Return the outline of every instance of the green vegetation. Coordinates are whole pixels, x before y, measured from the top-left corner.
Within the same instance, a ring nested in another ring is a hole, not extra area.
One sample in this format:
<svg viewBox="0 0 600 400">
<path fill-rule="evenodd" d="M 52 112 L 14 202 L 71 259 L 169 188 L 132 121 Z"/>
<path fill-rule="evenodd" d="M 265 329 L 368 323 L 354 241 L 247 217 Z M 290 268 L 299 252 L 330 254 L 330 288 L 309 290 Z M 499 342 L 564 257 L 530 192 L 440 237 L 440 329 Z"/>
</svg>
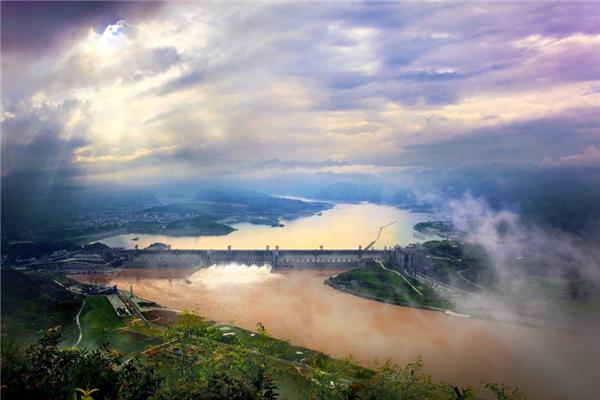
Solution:
<svg viewBox="0 0 600 400">
<path fill-rule="evenodd" d="M 208 220 L 202 217 L 197 217 L 189 219 L 170 223 L 160 233 L 176 236 L 191 235 L 225 235 L 234 231 L 235 229 L 227 225 Z M 141 233 L 148 233 L 146 232 L 138 232 Z"/>
<path fill-rule="evenodd" d="M 123 194 L 112 196 L 105 193 L 83 197 L 90 203 L 67 206 L 69 199 L 63 199 L 54 201 L 48 200 L 46 212 L 36 218 L 21 212 L 28 207 L 21 202 L 13 209 L 14 213 L 3 213 L 3 228 L 8 225 L 7 233 L 11 239 L 24 237 L 41 241 L 67 240 L 81 244 L 96 241 L 109 236 L 132 233 L 163 234 L 178 236 L 187 235 L 226 235 L 234 230 L 229 224 L 244 222 L 276 227 L 281 226 L 280 220 L 288 220 L 308 215 L 316 214 L 331 207 L 330 204 L 275 197 L 257 192 L 231 189 L 222 190 L 204 190 L 194 195 L 175 196 L 172 204 L 158 205 L 154 196 L 138 196 Z"/>
<path fill-rule="evenodd" d="M 196 235 L 225 235 L 235 230 L 235 229 L 229 226 L 205 219 L 204 217 L 195 217 L 190 219 L 180 220 L 166 224 L 155 222 L 132 222 L 125 225 L 110 227 L 110 226 L 100 231 L 89 231 L 88 234 L 100 234 L 100 237 L 105 236 L 101 233 L 120 234 L 127 233 L 150 234 L 163 234 L 175 236 Z"/>
<path fill-rule="evenodd" d="M 141 234 L 162 234 L 174 236 L 215 235 L 225 235 L 235 230 L 235 229 L 227 225 L 204 219 L 204 217 L 196 217 L 188 219 L 180 220 L 166 224 L 155 222 L 133 222 L 121 225 L 105 225 L 100 227 L 80 228 L 63 228 L 51 231 L 56 235 L 67 238 L 78 243 L 83 244 L 102 239 L 109 236 L 132 233 Z"/>
<path fill-rule="evenodd" d="M 434 381 L 424 371 L 420 359 L 402 368 L 388 361 L 377 371 L 360 369 L 361 373 L 357 374 L 337 365 L 351 365 L 351 359 L 337 364 L 328 362 L 330 358 L 324 356 L 318 362 L 289 363 L 271 354 L 270 339 L 265 328 L 255 336 L 260 342 L 242 344 L 223 342 L 222 330 L 194 314 L 183 313 L 179 321 L 162 332 L 162 345 L 153 347 L 125 361 L 119 353 L 102 346 L 94 350 L 60 349 L 61 333 L 59 329 L 48 329 L 36 344 L 26 346 L 12 340 L 2 340 L 2 397 L 6 399 L 91 399 L 245 399 L 308 398 L 317 400 L 384 399 L 437 400 L 476 399 L 473 388 L 466 389 Z M 488 388 L 498 400 L 521 400 L 521 394 L 503 385 L 487 384 Z"/>
<path fill-rule="evenodd" d="M 78 347 L 92 349 L 98 348 L 102 343 L 107 343 L 113 348 L 125 354 L 131 354 L 138 352 L 151 345 L 157 344 L 161 341 L 157 338 L 158 332 L 149 330 L 139 323 L 132 322 L 130 318 L 121 318 L 117 316 L 112 306 L 105 296 L 91 296 L 86 298 L 86 304 L 80 318 L 83 334 L 83 338 Z"/>
<path fill-rule="evenodd" d="M 466 289 L 475 289 L 457 276 L 458 271 L 468 272 L 472 274 L 479 274 L 485 271 L 488 263 L 488 257 L 483 247 L 454 240 L 438 240 L 434 241 L 429 241 L 413 246 L 413 259 L 415 263 L 421 271 L 434 278 L 443 282 L 466 285 Z M 472 281 L 478 282 L 479 278 Z"/>
<path fill-rule="evenodd" d="M 422 294 L 420 295 L 400 276 L 394 272 L 386 270 L 376 265 L 366 267 L 344 272 L 328 279 L 327 283 L 336 288 L 353 294 L 375 300 L 393 304 L 429 308 L 435 308 L 452 309 L 453 305 L 448 301 L 440 296 L 431 288 L 409 277 L 404 277 Z"/>
<path fill-rule="evenodd" d="M 2 311 L 1 328 L 3 336 L 18 337 L 26 341 L 36 340 L 40 330 L 45 330 L 58 325 L 65 326 L 64 337 L 73 343 L 76 339 L 78 333 L 74 318 L 82 303 L 82 298 L 68 291 L 44 275 L 35 273 L 27 273 L 4 268 L 0 270 L 1 276 L 1 307 Z"/>
<path fill-rule="evenodd" d="M 232 326 L 218 326 L 190 312 L 176 313 L 160 310 L 147 313 L 147 317 L 164 325 L 146 325 L 132 317 L 119 318 L 105 296 L 87 296 L 80 318 L 84 338 L 76 348 L 70 347 L 74 341 L 71 337 L 65 338 L 60 327 L 48 329 L 36 343 L 23 335 L 23 325 L 14 325 L 14 321 L 37 316 L 36 328 L 51 326 L 63 322 L 71 326 L 82 299 L 52 281 L 54 273 L 24 273 L 3 269 L 3 330 L 1 360 L 2 398 L 9 399 L 151 399 L 155 400 L 170 399 L 354 399 L 475 399 L 473 390 L 460 388 L 437 382 L 424 372 L 420 360 L 403 368 L 389 362 L 376 372 L 359 366 L 350 358 L 342 360 L 271 337 L 267 328 L 259 321 L 255 333 Z M 521 399 L 516 392 L 502 385 L 490 384 L 487 388 L 500 399 Z M 364 276 L 386 276 L 392 272 L 374 267 Z M 72 305 L 60 319 L 55 317 L 64 301 Z M 29 308 L 15 304 L 19 296 L 28 301 Z M 36 289 L 33 293 L 25 291 L 27 284 Z M 5 323 L 13 324 L 11 329 L 5 329 Z"/>
<path fill-rule="evenodd" d="M 85 304 L 80 316 L 83 338 L 77 347 L 93 349 L 97 348 L 103 343 L 109 343 L 111 347 L 125 354 L 131 354 L 142 350 L 146 347 L 160 342 L 159 333 L 130 318 L 121 318 L 117 316 L 107 298 L 103 296 L 84 297 L 73 293 L 53 281 L 64 283 L 65 277 L 49 272 L 24 272 L 7 269 L 1 269 L 2 294 L 1 298 L 2 312 L 2 338 L 17 338 L 28 343 L 36 340 L 40 332 L 57 326 L 64 327 L 62 334 L 63 346 L 70 346 L 76 342 L 79 335 L 79 330 L 75 318 L 85 299 Z"/>
<path fill-rule="evenodd" d="M 451 221 L 430 221 L 428 222 L 421 222 L 414 225 L 413 228 L 416 231 L 426 234 L 434 234 L 440 236 L 446 236 L 454 232 L 455 232 L 455 228 Z"/>
<path fill-rule="evenodd" d="M 62 337 L 59 329 L 51 329 L 46 332 L 35 345 L 26 346 L 11 340 L 2 340 L 2 399 L 78 399 L 77 392 L 83 387 L 85 392 L 94 399 L 145 399 L 150 397 L 156 389 L 159 381 L 150 365 L 135 360 L 126 364 L 120 355 L 104 346 L 92 351 L 72 349 L 63 349 L 59 347 Z M 92 394 L 93 389 L 98 390 Z"/>
<path fill-rule="evenodd" d="M 62 240 L 50 240 L 46 241 L 41 241 L 35 242 L 31 241 L 14 243 L 2 242 L 2 251 L 3 255 L 11 258 L 12 259 L 19 259 L 40 258 L 38 257 L 49 255 L 55 251 L 62 250 L 77 250 L 80 248 L 71 242 Z"/>
</svg>

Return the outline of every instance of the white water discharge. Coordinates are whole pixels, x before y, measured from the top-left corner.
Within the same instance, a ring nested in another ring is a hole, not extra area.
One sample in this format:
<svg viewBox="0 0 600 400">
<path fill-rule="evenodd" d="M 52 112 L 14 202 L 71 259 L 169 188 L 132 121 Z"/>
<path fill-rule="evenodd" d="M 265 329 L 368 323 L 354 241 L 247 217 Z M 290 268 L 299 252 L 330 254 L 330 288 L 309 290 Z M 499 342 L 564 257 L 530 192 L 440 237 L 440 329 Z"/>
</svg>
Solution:
<svg viewBox="0 0 600 400">
<path fill-rule="evenodd" d="M 272 266 L 268 264 L 260 265 L 247 265 L 235 263 L 221 265 L 213 265 L 207 268 L 201 268 L 187 279 L 193 284 L 199 284 L 211 288 L 216 288 L 228 286 L 258 284 L 270 280 L 281 279 L 281 275 L 271 273 Z"/>
</svg>

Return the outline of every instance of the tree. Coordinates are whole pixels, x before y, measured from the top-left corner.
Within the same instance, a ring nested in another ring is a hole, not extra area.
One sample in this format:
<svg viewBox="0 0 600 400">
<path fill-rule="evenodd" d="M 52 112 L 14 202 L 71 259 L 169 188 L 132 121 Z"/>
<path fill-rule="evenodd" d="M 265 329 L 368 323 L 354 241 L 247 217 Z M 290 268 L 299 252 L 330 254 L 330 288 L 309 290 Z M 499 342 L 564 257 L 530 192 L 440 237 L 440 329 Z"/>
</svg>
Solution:
<svg viewBox="0 0 600 400">
<path fill-rule="evenodd" d="M 97 392 L 104 399 L 122 399 L 131 400 L 146 399 L 160 383 L 160 379 L 155 373 L 153 369 L 136 362 L 126 364 L 117 352 L 110 351 L 106 345 L 92 351 L 73 349 L 60 349 L 58 345 L 62 338 L 61 329 L 57 327 L 44 332 L 38 342 L 28 347 L 16 346 L 10 342 L 6 348 L 3 339 L 2 358 L 2 399 L 16 399 L 22 400 L 35 399 L 72 399 L 75 392 L 79 393 L 83 399 Z"/>
</svg>

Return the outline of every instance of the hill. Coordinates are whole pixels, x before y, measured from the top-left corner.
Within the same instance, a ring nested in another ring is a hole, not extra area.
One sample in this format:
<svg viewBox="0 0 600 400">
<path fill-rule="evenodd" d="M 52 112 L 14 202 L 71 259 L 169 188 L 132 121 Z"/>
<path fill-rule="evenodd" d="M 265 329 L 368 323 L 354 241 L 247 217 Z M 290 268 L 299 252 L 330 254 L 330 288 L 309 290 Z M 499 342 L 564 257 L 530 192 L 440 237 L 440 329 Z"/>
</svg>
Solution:
<svg viewBox="0 0 600 400">
<path fill-rule="evenodd" d="M 18 337 L 26 341 L 33 340 L 38 337 L 39 331 L 59 325 L 65 327 L 65 338 L 71 340 L 76 337 L 76 329 L 74 318 L 82 304 L 82 299 L 44 276 L 7 269 L 1 269 L 1 302 L 2 316 L 1 323 L 3 336 Z"/>
</svg>

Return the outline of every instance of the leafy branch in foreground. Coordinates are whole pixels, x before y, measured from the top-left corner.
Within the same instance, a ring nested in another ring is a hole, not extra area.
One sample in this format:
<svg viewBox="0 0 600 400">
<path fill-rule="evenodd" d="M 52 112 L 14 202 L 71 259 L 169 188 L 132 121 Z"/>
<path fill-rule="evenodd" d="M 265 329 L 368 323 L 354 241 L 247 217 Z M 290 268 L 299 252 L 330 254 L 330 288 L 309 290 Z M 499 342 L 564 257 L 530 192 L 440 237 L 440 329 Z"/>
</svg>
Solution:
<svg viewBox="0 0 600 400">
<path fill-rule="evenodd" d="M 346 370 L 327 362 L 308 365 L 298 364 L 273 356 L 269 346 L 243 346 L 240 341 L 225 343 L 218 328 L 193 313 L 184 313 L 177 324 L 167 329 L 164 334 L 165 344 L 147 351 L 127 361 L 123 361 L 121 355 L 104 345 L 94 351 L 59 348 L 61 333 L 59 328 L 47 330 L 36 344 L 26 347 L 10 340 L 2 340 L 2 385 L 0 395 L 7 400 L 17 399 L 94 400 L 93 398 L 119 400 L 224 399 L 273 400 L 278 398 L 277 374 L 283 368 L 303 370 L 299 375 L 308 398 L 316 400 L 472 400 L 477 398 L 471 388 L 464 389 L 435 381 L 423 371 L 421 359 L 404 367 L 388 362 L 375 372 L 357 377 L 349 377 Z M 509 388 L 503 384 L 487 384 L 486 388 L 499 400 L 524 400 L 518 390 Z M 276 340 L 260 335 L 263 340 Z"/>
<path fill-rule="evenodd" d="M 74 391 L 79 393 L 81 397 L 77 397 L 77 394 L 74 395 L 75 400 L 94 400 L 92 396 L 92 394 L 99 391 L 99 389 L 91 389 L 87 388 L 87 389 L 76 388 Z"/>
</svg>

